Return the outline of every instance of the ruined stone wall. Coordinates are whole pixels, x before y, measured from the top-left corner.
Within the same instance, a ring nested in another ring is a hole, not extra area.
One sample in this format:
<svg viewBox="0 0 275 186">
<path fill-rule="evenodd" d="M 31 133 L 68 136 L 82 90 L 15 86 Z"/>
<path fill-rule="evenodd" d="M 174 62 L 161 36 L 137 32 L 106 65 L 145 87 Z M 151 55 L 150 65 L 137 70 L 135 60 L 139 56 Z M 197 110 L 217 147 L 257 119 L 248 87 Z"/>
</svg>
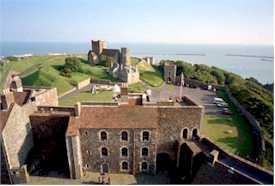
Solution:
<svg viewBox="0 0 275 186">
<path fill-rule="evenodd" d="M 114 173 L 120 173 L 125 172 L 121 170 L 121 162 L 125 159 L 128 163 L 129 168 L 128 173 L 133 173 L 135 174 L 139 172 L 140 165 L 141 161 L 147 161 L 149 166 L 154 169 L 155 165 L 156 135 L 156 130 L 148 129 L 103 129 L 108 133 L 108 137 L 107 141 L 100 141 L 100 129 L 80 129 L 80 137 L 82 157 L 82 161 L 84 170 L 94 171 L 99 172 L 101 171 L 101 165 L 105 163 L 109 165 L 109 172 Z M 151 131 L 151 141 L 145 143 L 141 141 L 141 132 L 144 130 Z M 144 146 L 149 147 L 149 157 L 141 157 L 141 147 Z M 121 131 L 125 131 L 123 130 L 128 131 L 128 141 L 121 141 Z M 121 147 L 128 147 L 128 157 L 121 157 Z M 101 147 L 107 147 L 108 151 L 108 157 L 101 157 Z"/>
<path fill-rule="evenodd" d="M 58 100 L 57 89 L 55 88 L 51 88 L 53 89 L 49 89 L 42 93 L 36 96 L 35 97 L 35 101 L 36 105 L 43 106 L 58 106 Z"/>
<path fill-rule="evenodd" d="M 170 158 L 173 160 L 177 159 L 176 158 L 176 154 L 175 147 L 176 143 L 181 141 L 182 139 L 183 141 L 182 134 L 182 130 L 187 127 L 189 137 L 191 137 L 193 128 L 194 129 L 198 129 L 198 132 L 200 132 L 200 125 L 202 121 L 203 113 L 203 107 L 191 106 L 189 107 L 161 107 L 159 108 L 160 118 L 160 127 L 158 133 L 159 133 L 158 152 L 159 153 L 166 153 L 170 154 Z"/>
<path fill-rule="evenodd" d="M 2 133 L 2 138 L 4 146 L 7 156 L 9 167 L 11 169 L 17 169 L 25 163 L 29 150 L 32 148 L 33 144 L 32 132 L 30 124 L 29 115 L 33 113 L 36 109 L 36 106 L 33 104 L 27 104 L 23 106 L 19 106 L 15 104 L 12 109 L 11 111 L 5 127 Z"/>
</svg>

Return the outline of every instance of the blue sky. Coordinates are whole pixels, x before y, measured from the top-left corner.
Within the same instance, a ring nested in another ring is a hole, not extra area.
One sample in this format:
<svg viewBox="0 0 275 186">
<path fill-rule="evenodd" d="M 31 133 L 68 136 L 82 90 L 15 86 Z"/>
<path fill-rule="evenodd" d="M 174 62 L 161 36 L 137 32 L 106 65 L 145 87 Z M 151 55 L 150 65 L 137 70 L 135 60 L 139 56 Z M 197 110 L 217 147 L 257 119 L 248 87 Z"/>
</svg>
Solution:
<svg viewBox="0 0 275 186">
<path fill-rule="evenodd" d="M 273 44 L 273 4 L 272 0 L 164 0 L 42 0 L 1 0 L 0 8 L 1 24 L 0 22 L 1 36 L 0 41 L 51 41 L 74 42 L 86 42 L 91 39 L 101 39 L 113 42 L 139 42 L 162 43 L 173 43 L 232 44 Z"/>
</svg>

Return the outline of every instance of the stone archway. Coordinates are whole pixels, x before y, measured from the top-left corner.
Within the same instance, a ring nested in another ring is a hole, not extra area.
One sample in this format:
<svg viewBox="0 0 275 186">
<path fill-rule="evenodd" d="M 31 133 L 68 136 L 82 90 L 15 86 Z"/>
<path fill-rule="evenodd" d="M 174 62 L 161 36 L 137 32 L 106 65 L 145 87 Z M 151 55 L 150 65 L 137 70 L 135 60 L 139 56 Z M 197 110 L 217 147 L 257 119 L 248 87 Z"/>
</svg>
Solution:
<svg viewBox="0 0 275 186">
<path fill-rule="evenodd" d="M 157 155 L 156 168 L 157 172 L 159 172 L 166 171 L 170 169 L 171 163 L 170 155 L 167 153 L 158 153 Z"/>
</svg>

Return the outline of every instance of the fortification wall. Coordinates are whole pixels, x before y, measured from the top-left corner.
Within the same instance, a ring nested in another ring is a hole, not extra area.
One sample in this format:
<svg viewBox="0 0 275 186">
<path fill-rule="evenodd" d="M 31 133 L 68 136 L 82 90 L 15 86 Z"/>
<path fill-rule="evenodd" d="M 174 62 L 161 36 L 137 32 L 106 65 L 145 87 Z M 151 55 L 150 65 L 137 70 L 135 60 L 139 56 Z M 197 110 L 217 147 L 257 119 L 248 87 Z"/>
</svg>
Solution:
<svg viewBox="0 0 275 186">
<path fill-rule="evenodd" d="M 183 138 L 182 137 L 182 131 L 185 127 L 186 128 L 188 129 L 189 135 L 191 134 L 193 129 L 197 129 L 199 133 L 200 129 L 200 126 L 202 121 L 203 113 L 203 108 L 201 107 L 183 107 L 185 108 L 179 107 L 161 107 L 160 109 L 159 107 L 160 121 L 159 136 L 158 149 L 158 153 L 165 152 L 165 153 L 169 153 L 172 159 L 176 159 L 177 155 L 177 153 L 175 150 L 175 144 L 176 142 L 180 142 Z"/>
<path fill-rule="evenodd" d="M 8 161 L 9 169 L 18 169 L 23 165 L 26 160 L 27 155 L 29 151 L 32 147 L 33 145 L 33 141 L 32 132 L 30 124 L 29 115 L 33 113 L 36 109 L 36 106 L 33 104 L 26 104 L 22 106 L 17 106 L 19 105 L 15 104 L 12 109 L 9 116 L 8 120 L 6 121 L 6 125 L 2 132 L 2 138 Z"/>
<path fill-rule="evenodd" d="M 257 181 L 250 178 L 237 171 L 232 171 L 229 167 L 222 163 L 218 161 L 217 161 L 213 167 L 210 165 L 205 163 L 201 166 L 194 179 L 193 180 L 192 184 L 259 184 Z"/>
<path fill-rule="evenodd" d="M 57 89 L 55 88 L 50 88 L 52 89 L 48 89 L 44 92 L 40 94 L 35 96 L 35 101 L 36 105 L 43 106 L 58 106 L 58 100 Z"/>
<path fill-rule="evenodd" d="M 262 134 L 260 125 L 259 123 L 252 114 L 251 114 L 235 99 L 229 90 L 229 89 L 227 86 L 225 89 L 227 93 L 229 98 L 238 109 L 241 113 L 248 121 L 248 122 L 250 125 L 252 130 L 252 134 L 255 142 L 256 150 L 254 153 L 255 155 L 255 159 L 259 160 L 260 161 L 262 160 L 265 149 L 265 147 L 264 138 Z"/>
<path fill-rule="evenodd" d="M 225 151 L 208 138 L 204 137 L 200 139 L 200 143 L 204 145 L 204 147 L 208 148 L 208 151 L 212 151 L 214 149 L 219 151 L 219 159 L 226 159 L 229 163 L 230 161 L 230 165 L 239 167 L 240 168 L 243 170 L 249 170 L 250 174 L 253 173 L 254 176 L 261 177 L 265 182 L 266 183 L 273 183 L 273 174 L 270 172 L 264 169 L 258 165 L 251 162 L 233 154 L 229 153 Z"/>
</svg>

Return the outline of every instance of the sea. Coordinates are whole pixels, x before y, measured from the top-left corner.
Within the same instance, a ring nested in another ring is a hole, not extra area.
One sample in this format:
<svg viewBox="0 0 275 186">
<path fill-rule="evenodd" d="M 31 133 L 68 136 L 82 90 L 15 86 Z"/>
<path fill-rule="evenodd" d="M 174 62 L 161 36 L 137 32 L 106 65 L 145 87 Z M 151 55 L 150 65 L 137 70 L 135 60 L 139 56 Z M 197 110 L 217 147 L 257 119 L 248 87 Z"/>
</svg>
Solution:
<svg viewBox="0 0 275 186">
<path fill-rule="evenodd" d="M 245 78 L 253 77 L 262 83 L 270 83 L 274 82 L 274 51 L 272 45 L 226 45 L 192 44 L 163 44 L 141 43 L 108 43 L 108 48 L 116 48 L 127 47 L 131 50 L 131 55 L 138 57 L 153 56 L 156 64 L 162 59 L 181 60 L 194 64 L 205 64 L 211 66 L 215 66 L 240 75 Z M 38 55 L 45 55 L 51 53 L 87 53 L 91 46 L 90 42 L 13 42 L 2 42 L 0 45 L 0 56 L 5 56 L 29 54 Z"/>
</svg>

